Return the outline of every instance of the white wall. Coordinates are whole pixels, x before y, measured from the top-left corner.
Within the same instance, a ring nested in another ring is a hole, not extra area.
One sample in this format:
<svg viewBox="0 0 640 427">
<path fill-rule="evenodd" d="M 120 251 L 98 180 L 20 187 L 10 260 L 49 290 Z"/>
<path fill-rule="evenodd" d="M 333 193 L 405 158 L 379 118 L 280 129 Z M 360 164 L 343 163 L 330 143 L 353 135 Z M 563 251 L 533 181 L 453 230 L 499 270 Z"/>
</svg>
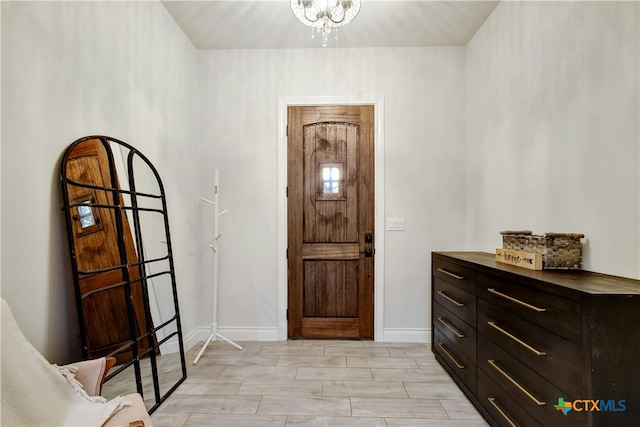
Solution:
<svg viewBox="0 0 640 427">
<path fill-rule="evenodd" d="M 277 104 L 279 96 L 385 96 L 385 217 L 405 217 L 407 231 L 385 233 L 385 337 L 426 337 L 429 320 L 429 255 L 432 250 L 493 250 L 500 245 L 499 230 L 510 228 L 586 233 L 585 264 L 586 269 L 640 278 L 640 208 L 638 110 L 638 3 L 582 2 L 501 3 L 466 48 L 349 49 L 196 51 L 159 2 L 2 2 L 2 51 L 1 292 L 12 306 L 29 340 L 53 362 L 63 362 L 79 356 L 77 325 L 66 243 L 60 210 L 58 161 L 66 146 L 80 136 L 100 133 L 120 138 L 140 148 L 158 168 L 166 185 L 185 335 L 210 324 L 211 210 L 199 197 L 212 197 L 213 169 L 221 169 L 221 209 L 231 209 L 222 219 L 220 327 L 248 334 L 270 333 L 277 327 Z"/>
<path fill-rule="evenodd" d="M 271 50 L 224 50 L 200 52 L 201 92 L 204 120 L 201 177 L 204 187 L 213 182 L 213 169 L 220 169 L 220 208 L 231 212 L 221 217 L 220 296 L 219 325 L 230 333 L 259 334 L 264 330 L 273 332 L 277 326 L 277 199 L 278 97 L 311 96 L 383 96 L 385 112 L 385 182 L 376 182 L 385 188 L 385 217 L 405 217 L 406 232 L 386 232 L 384 295 L 385 339 L 409 337 L 426 339 L 429 320 L 429 259 L 431 250 L 460 249 L 464 244 L 464 47 L 439 48 Z M 210 300 L 202 303 L 203 323 L 209 323 Z M 211 269 L 204 263 L 203 277 L 211 277 Z M 210 228 L 209 220 L 203 215 L 203 230 Z"/>
<path fill-rule="evenodd" d="M 9 302 L 27 338 L 52 362 L 62 363 L 80 356 L 75 300 L 62 215 L 59 182 L 59 160 L 65 148 L 79 137 L 94 134 L 110 135 L 134 145 L 154 163 L 164 181 L 167 196 L 184 328 L 188 332 L 198 325 L 195 310 L 199 289 L 199 203 L 198 140 L 197 51 L 162 5 L 156 2 L 2 2 L 2 272 L 2 297 Z"/>
<path fill-rule="evenodd" d="M 467 248 L 492 251 L 501 246 L 499 231 L 506 229 L 530 229 L 537 233 L 552 232 L 584 232 L 583 269 L 640 279 L 640 240 L 639 33 L 639 2 L 501 2 L 467 46 L 467 106 L 466 113 L 467 175 L 466 185 L 467 203 Z"/>
</svg>

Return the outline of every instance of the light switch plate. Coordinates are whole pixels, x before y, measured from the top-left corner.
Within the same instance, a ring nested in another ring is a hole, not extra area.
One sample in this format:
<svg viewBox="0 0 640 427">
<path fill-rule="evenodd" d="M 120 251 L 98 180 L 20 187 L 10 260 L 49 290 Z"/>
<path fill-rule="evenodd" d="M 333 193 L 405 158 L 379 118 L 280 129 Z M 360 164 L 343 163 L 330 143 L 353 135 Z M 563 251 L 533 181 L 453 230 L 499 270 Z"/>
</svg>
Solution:
<svg viewBox="0 0 640 427">
<path fill-rule="evenodd" d="M 404 218 L 388 218 L 387 221 L 387 230 L 392 231 L 404 231 Z"/>
</svg>

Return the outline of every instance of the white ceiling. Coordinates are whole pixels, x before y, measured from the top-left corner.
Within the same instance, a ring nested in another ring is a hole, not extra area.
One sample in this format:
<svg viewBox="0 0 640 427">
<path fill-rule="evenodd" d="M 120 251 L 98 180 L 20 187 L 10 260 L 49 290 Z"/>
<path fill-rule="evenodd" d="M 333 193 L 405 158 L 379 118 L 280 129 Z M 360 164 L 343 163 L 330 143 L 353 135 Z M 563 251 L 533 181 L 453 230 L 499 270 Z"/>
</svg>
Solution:
<svg viewBox="0 0 640 427">
<path fill-rule="evenodd" d="M 340 29 L 338 41 L 331 33 L 327 47 L 403 47 L 426 46 L 462 46 L 468 42 L 497 5 L 499 1 L 442 1 L 362 0 L 360 12 L 353 22 Z M 162 1 L 169 12 L 198 49 L 287 48 L 321 48 L 321 36 L 311 40 L 311 30 L 296 19 L 290 8 L 290 0 L 215 0 L 201 1 L 178 0 L 174 1 Z"/>
</svg>

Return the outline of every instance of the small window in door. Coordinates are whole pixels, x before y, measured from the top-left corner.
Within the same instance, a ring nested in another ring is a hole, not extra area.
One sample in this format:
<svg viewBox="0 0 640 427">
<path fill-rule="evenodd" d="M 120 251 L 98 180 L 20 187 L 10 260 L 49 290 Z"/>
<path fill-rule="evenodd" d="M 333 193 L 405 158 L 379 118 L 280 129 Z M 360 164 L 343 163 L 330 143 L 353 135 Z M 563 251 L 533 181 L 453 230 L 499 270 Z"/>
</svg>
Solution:
<svg viewBox="0 0 640 427">
<path fill-rule="evenodd" d="M 339 194 L 340 186 L 340 169 L 334 166 L 332 167 L 324 167 L 322 171 L 323 181 L 323 194 Z"/>
<path fill-rule="evenodd" d="M 93 213 L 92 209 L 90 205 L 92 200 L 87 200 L 82 204 L 78 206 L 78 212 L 81 228 L 85 229 L 86 228 L 93 226 L 97 223 Z"/>
<path fill-rule="evenodd" d="M 318 164 L 318 200 L 327 200 L 344 199 L 344 186 L 345 182 L 344 169 L 344 164 L 340 162 L 327 162 Z"/>
<path fill-rule="evenodd" d="M 72 216 L 74 232 L 76 236 L 83 236 L 103 229 L 100 217 L 99 210 L 94 207 L 96 201 L 94 192 L 87 192 L 89 193 L 80 194 L 70 200 L 70 205 L 77 210 Z"/>
</svg>

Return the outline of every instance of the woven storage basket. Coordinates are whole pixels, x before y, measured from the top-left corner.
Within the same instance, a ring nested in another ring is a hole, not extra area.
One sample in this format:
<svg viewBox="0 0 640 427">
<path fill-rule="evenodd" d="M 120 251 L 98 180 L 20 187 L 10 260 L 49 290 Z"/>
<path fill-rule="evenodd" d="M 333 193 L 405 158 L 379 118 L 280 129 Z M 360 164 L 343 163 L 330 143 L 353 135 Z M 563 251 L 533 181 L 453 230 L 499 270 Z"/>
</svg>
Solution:
<svg viewBox="0 0 640 427">
<path fill-rule="evenodd" d="M 553 233 L 546 233 L 543 235 L 534 235 L 528 230 L 522 231 L 501 231 L 503 242 L 503 248 L 526 252 L 541 254 L 543 258 L 543 269 L 581 269 L 581 244 L 580 239 L 584 237 L 584 234 Z"/>
</svg>

